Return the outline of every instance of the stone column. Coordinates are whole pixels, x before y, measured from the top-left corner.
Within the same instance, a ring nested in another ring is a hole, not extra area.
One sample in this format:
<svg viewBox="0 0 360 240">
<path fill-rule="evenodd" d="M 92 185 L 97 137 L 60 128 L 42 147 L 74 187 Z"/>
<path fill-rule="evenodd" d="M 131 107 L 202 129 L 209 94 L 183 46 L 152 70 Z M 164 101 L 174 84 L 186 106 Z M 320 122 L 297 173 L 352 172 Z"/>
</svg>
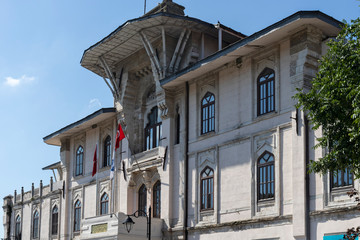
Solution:
<svg viewBox="0 0 360 240">
<path fill-rule="evenodd" d="M 307 25 L 302 28 L 296 33 L 291 36 L 290 41 L 290 53 L 291 57 L 290 68 L 290 78 L 292 89 L 292 95 L 296 94 L 296 88 L 300 88 L 309 89 L 311 86 L 311 82 L 318 69 L 318 63 L 321 53 L 321 40 L 322 35 L 320 31 L 311 25 Z M 296 146 L 293 150 L 292 154 L 293 164 L 292 170 L 293 182 L 293 235 L 295 239 L 306 239 L 309 224 L 307 216 L 309 210 L 307 206 L 306 191 L 306 174 L 307 170 L 306 163 L 306 146 L 304 122 L 304 113 L 299 111 L 298 118 L 297 120 L 293 120 L 293 131 L 292 146 Z M 296 115 L 296 109 L 294 108 L 292 115 L 294 118 Z M 298 127 L 299 133 L 295 132 Z"/>
<path fill-rule="evenodd" d="M 6 196 L 3 200 L 4 200 L 3 209 L 3 217 L 4 235 L 4 239 L 10 239 L 11 235 L 11 225 L 13 202 L 13 196 L 9 195 L 10 196 Z"/>
<path fill-rule="evenodd" d="M 70 163 L 71 163 L 70 158 L 70 140 L 66 139 L 61 142 L 60 157 L 62 164 L 63 179 L 65 187 L 64 187 L 62 195 L 60 199 L 61 205 L 60 203 L 61 208 L 59 212 L 60 219 L 59 224 L 59 231 L 60 239 L 69 239 L 71 232 L 71 226 L 69 226 L 71 214 L 72 205 L 71 198 L 71 193 L 69 190 L 69 186 L 72 174 L 70 168 L 71 170 Z"/>
</svg>

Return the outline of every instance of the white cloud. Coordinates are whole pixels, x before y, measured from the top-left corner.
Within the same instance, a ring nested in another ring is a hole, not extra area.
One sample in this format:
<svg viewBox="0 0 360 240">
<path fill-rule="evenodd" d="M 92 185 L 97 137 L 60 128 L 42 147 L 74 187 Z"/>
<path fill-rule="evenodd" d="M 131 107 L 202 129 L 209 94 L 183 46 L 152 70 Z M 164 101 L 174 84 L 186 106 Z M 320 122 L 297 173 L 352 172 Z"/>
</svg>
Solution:
<svg viewBox="0 0 360 240">
<path fill-rule="evenodd" d="M 102 107 L 101 102 L 100 103 L 99 99 L 95 98 L 96 99 L 92 99 L 89 101 L 88 108 L 91 109 L 97 109 Z"/>
<path fill-rule="evenodd" d="M 35 79 L 35 77 L 29 77 L 25 75 L 22 75 L 20 78 L 8 77 L 5 78 L 5 80 L 4 84 L 11 87 L 16 87 L 24 83 L 29 83 L 34 81 Z"/>
</svg>

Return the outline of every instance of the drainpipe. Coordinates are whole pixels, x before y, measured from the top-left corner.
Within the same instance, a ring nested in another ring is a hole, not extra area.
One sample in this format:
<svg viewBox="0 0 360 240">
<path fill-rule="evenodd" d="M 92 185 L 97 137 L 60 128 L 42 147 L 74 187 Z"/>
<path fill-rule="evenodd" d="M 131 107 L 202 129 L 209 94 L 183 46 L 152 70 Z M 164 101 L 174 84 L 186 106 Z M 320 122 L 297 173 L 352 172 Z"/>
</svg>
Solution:
<svg viewBox="0 0 360 240">
<path fill-rule="evenodd" d="M 311 228 L 310 219 L 310 175 L 308 170 L 310 161 L 309 146 L 309 122 L 307 117 L 305 113 L 304 113 L 305 143 L 305 156 L 306 166 L 305 189 L 306 204 L 305 207 L 305 215 L 306 239 L 309 240 L 311 239 L 311 231 L 310 226 Z"/>
<path fill-rule="evenodd" d="M 189 137 L 189 85 L 187 81 L 186 84 L 186 90 L 185 102 L 186 100 L 185 107 L 185 147 L 184 152 L 185 150 L 184 169 L 184 183 L 185 187 L 184 196 L 184 218 L 183 223 L 184 227 L 183 228 L 183 232 L 184 240 L 187 240 L 188 238 L 187 222 L 188 218 L 188 174 L 189 176 L 188 167 L 188 157 Z"/>
</svg>

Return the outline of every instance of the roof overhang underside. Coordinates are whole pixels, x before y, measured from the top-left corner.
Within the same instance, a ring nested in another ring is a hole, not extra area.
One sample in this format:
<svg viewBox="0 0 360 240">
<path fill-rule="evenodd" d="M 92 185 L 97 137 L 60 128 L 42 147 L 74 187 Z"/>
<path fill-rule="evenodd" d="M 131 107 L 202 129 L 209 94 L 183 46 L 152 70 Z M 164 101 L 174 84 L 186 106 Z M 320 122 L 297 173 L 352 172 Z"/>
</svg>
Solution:
<svg viewBox="0 0 360 240">
<path fill-rule="evenodd" d="M 50 145 L 61 146 L 61 139 L 68 138 L 73 135 L 83 131 L 89 128 L 94 126 L 99 123 L 112 117 L 116 115 L 115 108 L 103 108 L 99 110 L 90 115 L 59 130 L 43 138 L 44 142 Z"/>
<path fill-rule="evenodd" d="M 103 57 L 111 69 L 115 69 L 117 64 L 131 55 L 143 48 L 143 44 L 139 33 L 144 32 L 150 42 L 152 42 L 160 38 L 162 33 L 162 28 L 164 28 L 167 36 L 171 36 L 175 38 L 179 37 L 181 33 L 185 28 L 197 32 L 204 32 L 212 36 L 217 37 L 218 35 L 218 30 L 215 25 L 202 21 L 198 19 L 161 12 L 156 14 L 135 19 L 128 21 L 116 29 L 116 30 L 96 44 L 85 50 L 81 60 L 81 65 L 91 71 L 101 76 L 106 77 L 105 73 L 101 67 L 100 69 L 99 57 Z M 232 43 L 244 37 L 244 35 L 229 28 L 222 26 L 228 30 L 223 32 L 223 41 L 225 42 Z"/>
<path fill-rule="evenodd" d="M 233 44 L 222 50 L 204 59 L 189 67 L 184 69 L 173 75 L 164 79 L 160 80 L 161 84 L 164 88 L 171 88 L 190 80 L 197 78 L 209 72 L 217 69 L 230 62 L 259 50 L 259 49 L 275 43 L 287 37 L 296 30 L 306 25 L 311 25 L 320 29 L 326 37 L 335 37 L 339 33 L 342 23 L 331 17 L 319 11 L 302 11 L 294 14 L 289 17 L 282 20 L 238 42 Z"/>
</svg>

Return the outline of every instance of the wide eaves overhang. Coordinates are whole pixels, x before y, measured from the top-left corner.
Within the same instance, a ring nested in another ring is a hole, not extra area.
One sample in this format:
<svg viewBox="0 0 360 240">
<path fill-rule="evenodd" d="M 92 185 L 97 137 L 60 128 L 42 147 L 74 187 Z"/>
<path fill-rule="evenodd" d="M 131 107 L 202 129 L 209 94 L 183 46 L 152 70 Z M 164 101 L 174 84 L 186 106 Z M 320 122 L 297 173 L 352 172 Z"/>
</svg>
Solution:
<svg viewBox="0 0 360 240">
<path fill-rule="evenodd" d="M 319 11 L 300 11 L 262 30 L 253 34 L 246 38 L 237 42 L 210 56 L 166 78 L 159 81 L 164 88 L 171 88 L 190 80 L 197 78 L 211 71 L 218 69 L 226 64 L 235 60 L 240 57 L 248 55 L 262 48 L 270 45 L 282 40 L 301 27 L 307 25 L 311 25 L 320 29 L 326 37 L 333 37 L 337 36 L 341 28 L 342 24 L 341 22 Z"/>
<path fill-rule="evenodd" d="M 144 47 L 139 33 L 143 31 L 147 36 L 148 40 L 152 42 L 160 38 L 162 33 L 162 28 L 166 30 L 166 35 L 176 38 L 180 35 L 184 28 L 197 32 L 204 32 L 217 38 L 218 34 L 218 29 L 216 25 L 205 22 L 195 18 L 177 15 L 164 12 L 160 12 L 155 14 L 133 19 L 126 22 L 106 37 L 86 50 L 84 52 L 81 61 L 81 65 L 91 71 L 103 77 L 107 77 L 104 71 L 100 66 L 99 57 L 104 57 L 111 70 L 115 69 L 117 64 Z M 220 26 L 227 30 L 223 32 L 223 41 L 230 43 L 232 43 L 247 36 L 221 25 Z"/>
<path fill-rule="evenodd" d="M 115 108 L 103 108 L 89 115 L 84 118 L 65 127 L 43 138 L 44 142 L 50 145 L 61 146 L 61 139 L 65 139 L 70 137 L 87 129 L 95 126 L 99 123 L 112 117 L 116 115 L 116 113 Z"/>
</svg>

